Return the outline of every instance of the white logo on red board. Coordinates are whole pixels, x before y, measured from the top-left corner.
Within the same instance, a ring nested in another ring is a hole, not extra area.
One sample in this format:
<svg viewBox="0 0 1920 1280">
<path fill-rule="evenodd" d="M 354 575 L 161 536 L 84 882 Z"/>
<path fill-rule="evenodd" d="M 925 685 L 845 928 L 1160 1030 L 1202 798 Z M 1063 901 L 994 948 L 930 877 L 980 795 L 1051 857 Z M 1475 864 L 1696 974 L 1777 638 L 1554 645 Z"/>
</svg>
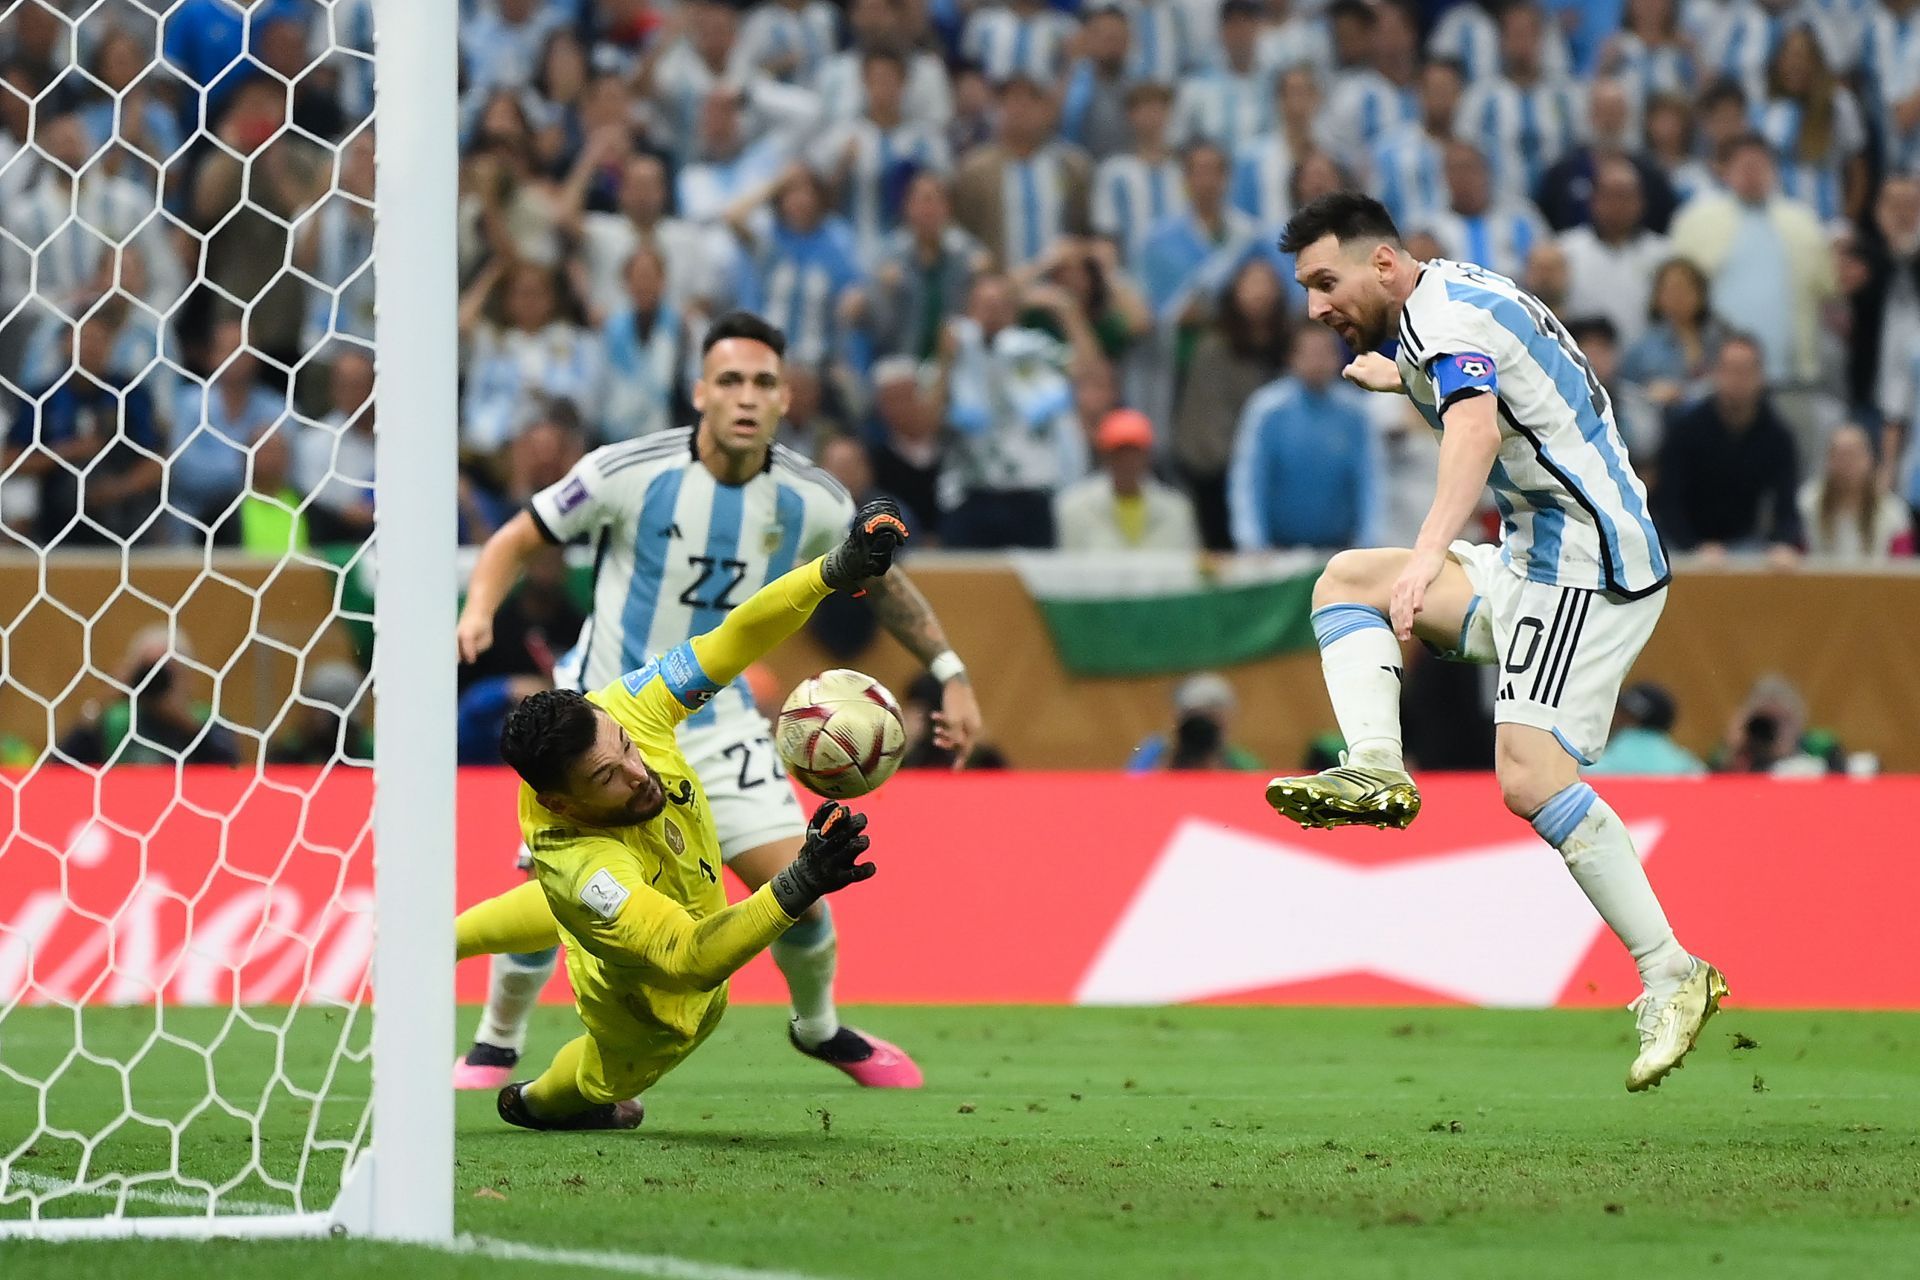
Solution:
<svg viewBox="0 0 1920 1280">
<path fill-rule="evenodd" d="M 1194 1001 L 1354 974 L 1374 975 L 1460 1002 L 1499 1007 L 1541 1007 L 1554 1005 L 1604 925 L 1554 852 L 1533 836 L 1385 865 L 1359 866 L 1313 851 L 1301 841 L 1271 838 L 1190 817 L 1180 823 L 1074 992 L 1076 1003 L 1122 1005 Z M 1666 828 L 1658 819 L 1628 824 L 1638 852 L 1646 859 Z"/>
</svg>

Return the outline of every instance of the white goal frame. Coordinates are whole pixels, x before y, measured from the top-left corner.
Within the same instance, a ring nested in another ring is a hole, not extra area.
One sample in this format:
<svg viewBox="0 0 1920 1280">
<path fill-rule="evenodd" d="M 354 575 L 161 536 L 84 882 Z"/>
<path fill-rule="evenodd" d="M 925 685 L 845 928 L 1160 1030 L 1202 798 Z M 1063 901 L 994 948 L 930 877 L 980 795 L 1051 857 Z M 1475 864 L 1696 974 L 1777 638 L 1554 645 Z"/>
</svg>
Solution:
<svg viewBox="0 0 1920 1280">
<path fill-rule="evenodd" d="M 456 599 L 457 263 L 456 259 L 458 0 L 375 0 L 376 239 L 376 470 L 386 494 L 376 507 L 375 694 L 378 700 L 373 830 L 375 851 L 371 1129 L 367 1146 L 344 1174 L 340 1197 L 329 1211 L 303 1213 L 203 1213 L 0 1221 L 0 1239 L 291 1237 L 345 1234 L 444 1245 L 453 1240 L 453 1099 L 447 1070 L 454 1042 L 455 676 L 452 649 Z"/>
</svg>

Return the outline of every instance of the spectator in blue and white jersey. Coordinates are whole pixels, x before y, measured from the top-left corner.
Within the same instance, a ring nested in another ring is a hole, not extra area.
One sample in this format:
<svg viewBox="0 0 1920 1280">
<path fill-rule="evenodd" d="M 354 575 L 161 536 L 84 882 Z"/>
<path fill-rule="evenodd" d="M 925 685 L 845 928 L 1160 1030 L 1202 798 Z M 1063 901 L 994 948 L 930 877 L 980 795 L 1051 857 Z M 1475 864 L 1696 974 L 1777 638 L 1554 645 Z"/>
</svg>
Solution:
<svg viewBox="0 0 1920 1280">
<path fill-rule="evenodd" d="M 1256 64 L 1255 48 L 1259 33 L 1259 7 L 1255 0 L 1225 0 L 1220 11 L 1220 58 L 1206 69 L 1184 77 L 1176 91 L 1172 137 L 1179 146 L 1202 138 L 1217 143 L 1230 154 L 1270 129 L 1274 104 L 1271 74 Z"/>
<path fill-rule="evenodd" d="M 1127 119 L 1127 97 L 1136 80 L 1129 74 L 1127 56 L 1130 37 L 1126 10 L 1113 0 L 1104 0 L 1086 15 L 1082 33 L 1081 54 L 1068 71 L 1063 97 L 1060 133 L 1066 140 L 1084 149 L 1097 163 L 1127 148 L 1131 137 Z"/>
<path fill-rule="evenodd" d="M 489 7 L 467 16 L 460 25 L 459 39 L 465 82 L 469 88 L 483 93 L 496 88 L 517 88 L 527 85 L 533 78 L 540 54 L 550 34 L 565 23 L 564 14 L 541 0 L 497 0 Z M 261 19 L 256 15 L 253 20 L 257 30 Z"/>
<path fill-rule="evenodd" d="M 1549 233 L 1531 205 L 1517 199 L 1496 197 L 1490 168 L 1482 152 L 1470 143 L 1457 140 L 1447 146 L 1445 168 L 1449 192 L 1449 207 L 1432 219 L 1429 227 L 1449 258 L 1474 263 L 1514 279 L 1522 278 L 1532 247 Z"/>
<path fill-rule="evenodd" d="M 1093 230 L 1118 246 L 1123 261 L 1131 269 L 1136 269 L 1147 238 L 1157 224 L 1184 210 L 1186 197 L 1179 159 L 1166 142 L 1173 96 L 1171 86 L 1154 82 L 1139 82 L 1130 87 L 1127 98 L 1127 116 L 1132 139 L 1129 149 L 1100 161 L 1093 179 L 1091 215 Z"/>
<path fill-rule="evenodd" d="M 931 51 L 914 48 L 914 41 L 904 28 L 899 0 L 851 0 L 846 12 L 851 47 L 830 56 L 820 69 L 813 87 L 820 97 L 824 117 L 829 120 L 856 118 L 864 109 L 863 61 L 866 51 L 885 48 L 902 50 L 908 67 L 903 109 L 910 120 L 944 131 L 954 118 L 954 81 L 940 57 Z"/>
<path fill-rule="evenodd" d="M 1173 84 L 1201 62 L 1205 45 L 1193 30 L 1193 10 L 1181 0 L 1126 0 L 1130 27 L 1129 68 L 1134 79 Z"/>
<path fill-rule="evenodd" d="M 1768 98 L 1756 115 L 1755 127 L 1772 145 L 1781 162 L 1780 185 L 1784 195 L 1810 205 L 1824 223 L 1857 216 L 1865 200 L 1867 176 L 1865 128 L 1856 98 L 1835 77 L 1812 30 L 1797 25 L 1784 33 L 1768 68 Z"/>
<path fill-rule="evenodd" d="M 660 120 L 667 126 L 662 140 L 674 146 L 676 158 L 683 164 L 692 156 L 702 127 L 704 106 L 718 89 L 741 91 L 757 76 L 739 40 L 739 12 L 720 0 L 688 0 L 683 18 L 657 35 L 637 69 L 634 82 L 649 97 Z"/>
<path fill-rule="evenodd" d="M 840 195 L 839 207 L 852 224 L 861 260 L 873 262 L 888 234 L 897 226 L 908 183 L 919 172 L 949 173 L 953 164 L 944 136 L 933 128 L 907 119 L 904 113 L 905 61 L 891 50 L 875 50 L 863 56 L 865 111 L 861 116 L 829 126 L 814 151 L 814 163 Z"/>
<path fill-rule="evenodd" d="M 1496 180 L 1503 194 L 1529 198 L 1550 166 L 1573 147 L 1579 130 L 1581 104 L 1573 82 L 1550 75 L 1544 59 L 1546 18 L 1533 0 L 1517 0 L 1500 15 L 1502 74 L 1499 78 L 1475 82 L 1465 94 L 1457 116 L 1458 133 L 1477 142 L 1496 168 Z"/>
<path fill-rule="evenodd" d="M 1718 12 L 1717 21 L 1707 22 L 1700 43 L 1700 60 L 1707 74 L 1729 77 L 1739 83 L 1753 102 L 1766 97 L 1768 68 L 1788 30 L 1805 25 L 1815 33 L 1830 66 L 1848 66 L 1845 45 L 1826 16 L 1810 0 L 1729 0 Z"/>
<path fill-rule="evenodd" d="M 901 226 L 891 234 L 873 268 L 866 318 L 867 335 L 876 362 L 900 355 L 918 361 L 933 358 L 948 320 L 964 311 L 974 275 L 985 269 L 990 258 L 981 243 L 953 222 L 947 184 L 938 174 L 920 173 L 909 183 Z"/>
<path fill-rule="evenodd" d="M 1495 15 L 1501 8 L 1499 3 L 1486 3 L 1481 0 L 1463 0 L 1446 10 L 1427 39 L 1426 50 L 1429 57 L 1449 59 L 1461 65 L 1469 83 L 1496 78 L 1501 74 L 1502 59 L 1500 26 Z M 1573 61 L 1563 33 L 1551 24 L 1545 32 L 1544 65 L 1551 76 L 1563 77 L 1573 73 Z"/>
<path fill-rule="evenodd" d="M 1859 69 L 1865 108 L 1875 121 L 1883 163 L 1890 168 L 1909 169 L 1920 167 L 1920 0 L 1881 0 L 1864 15 L 1860 52 Z"/>
<path fill-rule="evenodd" d="M 1297 66 L 1308 66 L 1322 76 L 1331 76 L 1335 70 L 1334 48 L 1328 24 L 1320 14 L 1308 14 L 1290 0 L 1267 0 L 1263 7 L 1263 24 L 1256 45 L 1256 60 L 1259 66 L 1272 76 Z"/>
<path fill-rule="evenodd" d="M 359 132 L 341 148 L 338 183 L 304 217 L 295 230 L 294 261 L 319 287 L 312 288 L 301 340 L 305 347 L 315 348 L 332 335 L 374 340 L 374 273 L 372 268 L 375 226 L 374 201 L 375 151 L 373 131 L 369 129 Z"/>
<path fill-rule="evenodd" d="M 1137 270 L 1149 304 L 1161 324 L 1173 324 L 1198 318 L 1211 309 L 1213 300 L 1247 256 L 1265 245 L 1259 225 L 1227 201 L 1228 173 L 1226 154 L 1218 145 L 1203 141 L 1190 144 L 1181 156 L 1187 211 L 1164 219 L 1149 235 Z"/>
<path fill-rule="evenodd" d="M 1302 326 L 1296 334 L 1288 375 L 1255 393 L 1241 413 L 1227 491 L 1234 545 L 1241 551 L 1294 547 L 1339 548 L 1373 546 L 1378 500 L 1375 481 L 1381 463 L 1363 392 L 1340 379 L 1345 354 L 1337 337 L 1323 326 Z"/>
<path fill-rule="evenodd" d="M 166 465 L 165 495 L 168 507 L 176 516 L 174 536 L 202 542 L 246 487 L 250 444 L 263 431 L 271 428 L 293 413 L 283 374 L 278 391 L 261 384 L 259 359 L 247 345 L 245 324 L 236 317 L 216 322 L 204 348 L 204 376 L 185 381 L 178 389 L 173 414 L 172 451 Z"/>
<path fill-rule="evenodd" d="M 1385 0 L 1381 4 L 1360 6 L 1360 11 L 1346 21 L 1364 28 L 1366 63 L 1339 71 L 1328 101 L 1334 156 L 1360 157 L 1396 126 L 1418 119 L 1417 81 L 1418 63 L 1417 20 L 1407 5 L 1395 0 Z"/>
<path fill-rule="evenodd" d="M 738 36 L 742 59 L 750 66 L 781 81 L 810 86 L 826 61 L 838 47 L 838 18 L 835 6 L 823 0 L 770 0 L 751 9 L 742 24 Z"/>
<path fill-rule="evenodd" d="M 798 164 L 783 177 L 773 193 L 772 204 L 736 210 L 730 221 L 747 248 L 754 270 L 746 308 L 768 318 L 787 334 L 786 358 L 790 365 L 819 367 L 846 355 L 847 321 L 862 304 L 858 294 L 864 277 L 853 232 L 845 220 L 829 213 L 826 186 L 818 174 Z"/>
<path fill-rule="evenodd" d="M 1640 111 L 1654 94 L 1691 94 L 1700 76 L 1691 39 L 1681 27 L 1679 0 L 1627 0 L 1623 28 L 1608 39 L 1600 58 L 1600 74 L 1619 79 Z"/>
<path fill-rule="evenodd" d="M 95 150 L 115 139 L 154 165 L 163 164 L 179 150 L 185 136 L 176 113 L 156 91 L 156 84 L 162 77 L 146 75 L 151 66 L 151 41 L 145 46 L 125 29 L 113 28 L 104 36 L 92 54 L 91 73 L 106 91 L 80 110 Z"/>
<path fill-rule="evenodd" d="M 1420 120 L 1397 128 L 1375 144 L 1371 158 L 1370 188 L 1391 213 L 1397 225 L 1423 225 L 1448 202 L 1443 175 L 1445 144 L 1453 138 L 1455 115 L 1465 86 L 1459 63 L 1437 58 L 1423 66 L 1420 78 Z"/>
<path fill-rule="evenodd" d="M 1019 74 L 1046 83 L 1054 81 L 1064 67 L 1066 46 L 1076 33 L 1076 25 L 1070 16 L 1048 6 L 1045 0 L 1009 0 L 1003 4 L 988 4 L 974 10 L 966 22 L 961 41 L 961 55 L 980 66 L 992 82 L 999 83 Z"/>
<path fill-rule="evenodd" d="M 1092 165 L 1082 151 L 1057 139 L 1053 128 L 1058 104 L 1049 84 L 1018 76 L 1000 86 L 994 140 L 971 149 L 961 160 L 951 189 L 955 219 L 985 245 L 1001 269 L 1014 269 L 1039 257 L 1051 242 L 1063 235 L 1086 235 L 1088 228 Z"/>
<path fill-rule="evenodd" d="M 1007 277 L 991 274 L 975 278 L 966 316 L 954 321 L 942 343 L 940 359 L 948 423 L 955 433 L 940 477 L 941 531 L 948 544 L 958 547 L 1052 547 L 1054 540 L 1052 495 L 1086 471 L 1087 436 L 1075 413 L 1067 354 L 1051 336 L 1016 325 L 1019 298 Z M 1092 336 L 1082 323 L 1074 327 L 1072 360 L 1079 363 L 1098 357 Z M 1062 318 L 1072 320 L 1073 312 L 1064 308 Z"/>
<path fill-rule="evenodd" d="M 722 86 L 711 91 L 701 106 L 697 161 L 681 168 L 677 178 L 676 202 L 682 216 L 699 223 L 724 219 L 728 210 L 754 193 L 779 180 L 794 154 L 804 151 L 804 140 L 817 122 L 817 101 L 803 91 L 761 80 L 744 95 Z M 770 122 L 757 138 L 751 135 L 742 116 L 749 107 Z"/>
<path fill-rule="evenodd" d="M 491 456 L 507 446 L 548 398 L 566 399 L 579 408 L 594 404 L 599 387 L 601 360 L 597 337 L 579 326 L 575 309 L 558 270 L 528 262 L 507 265 L 498 258 L 470 285 L 460 302 L 460 329 L 466 345 L 461 438 L 462 450 Z"/>
<path fill-rule="evenodd" d="M 642 245 L 633 251 L 624 269 L 625 303 L 609 314 L 599 328 L 606 370 L 605 388 L 597 409 L 600 442 L 609 443 L 665 430 L 678 423 L 690 345 L 685 321 L 668 296 L 665 265 L 656 249 Z"/>
<path fill-rule="evenodd" d="M 1275 84 L 1276 127 L 1234 154 L 1230 198 L 1234 205 L 1276 236 L 1297 205 L 1292 190 L 1296 174 L 1310 156 L 1331 151 L 1338 145 L 1328 118 L 1320 109 L 1322 100 L 1317 72 L 1302 65 L 1279 73 Z"/>
<path fill-rule="evenodd" d="M 705 310 L 709 315 L 733 305 L 728 290 L 736 277 L 737 247 L 724 229 L 669 215 L 668 169 L 660 156 L 642 151 L 623 163 L 613 212 L 585 212 L 576 203 L 563 216 L 577 243 L 589 294 L 585 300 L 589 316 L 603 318 L 624 303 L 624 268 L 637 248 L 652 247 L 666 265 L 669 300 L 682 315 Z"/>
</svg>

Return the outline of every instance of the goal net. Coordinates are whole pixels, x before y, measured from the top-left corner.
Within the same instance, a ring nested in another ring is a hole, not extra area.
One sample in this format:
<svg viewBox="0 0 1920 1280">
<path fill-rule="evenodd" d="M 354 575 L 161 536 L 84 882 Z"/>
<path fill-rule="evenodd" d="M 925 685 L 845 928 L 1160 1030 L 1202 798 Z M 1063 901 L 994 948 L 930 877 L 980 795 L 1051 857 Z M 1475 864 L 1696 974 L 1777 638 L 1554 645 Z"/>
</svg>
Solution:
<svg viewBox="0 0 1920 1280">
<path fill-rule="evenodd" d="M 456 0 L 12 0 L 0 6 L 0 815 L 0 1236 L 364 1234 L 442 1240 L 451 1234 L 451 951 L 453 806 L 454 266 Z"/>
</svg>

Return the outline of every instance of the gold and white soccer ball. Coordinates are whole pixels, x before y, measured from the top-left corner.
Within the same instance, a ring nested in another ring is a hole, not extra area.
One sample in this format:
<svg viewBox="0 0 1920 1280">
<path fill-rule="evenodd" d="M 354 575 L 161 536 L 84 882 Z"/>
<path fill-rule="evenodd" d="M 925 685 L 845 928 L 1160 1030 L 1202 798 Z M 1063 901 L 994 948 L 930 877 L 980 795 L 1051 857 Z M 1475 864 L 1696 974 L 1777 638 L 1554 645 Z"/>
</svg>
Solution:
<svg viewBox="0 0 1920 1280">
<path fill-rule="evenodd" d="M 882 684 L 862 672 L 833 668 L 801 682 L 786 701 L 777 720 L 775 737 L 780 756 L 789 773 L 812 791 L 824 797 L 843 800 L 865 795 L 883 784 L 898 769 L 906 749 L 903 719 L 895 698 Z"/>
</svg>

